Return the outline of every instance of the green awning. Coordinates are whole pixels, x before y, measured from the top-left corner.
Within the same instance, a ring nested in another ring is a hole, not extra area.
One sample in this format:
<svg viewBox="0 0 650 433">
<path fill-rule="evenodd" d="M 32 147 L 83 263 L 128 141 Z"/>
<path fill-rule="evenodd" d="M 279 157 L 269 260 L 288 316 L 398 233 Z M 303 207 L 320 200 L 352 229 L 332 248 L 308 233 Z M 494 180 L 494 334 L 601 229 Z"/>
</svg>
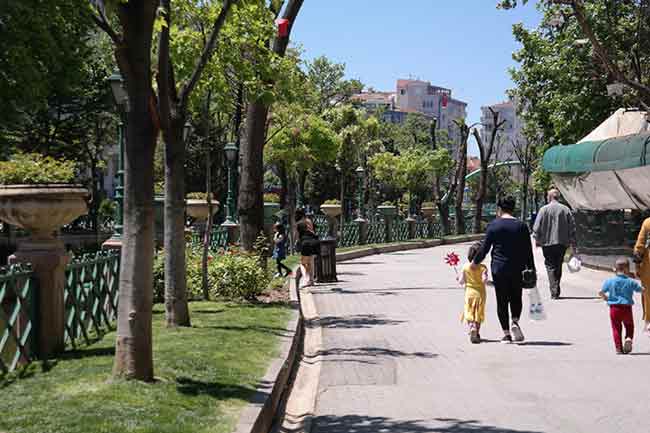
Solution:
<svg viewBox="0 0 650 433">
<path fill-rule="evenodd" d="M 647 156 L 650 150 L 650 133 L 643 133 L 608 139 L 601 141 L 592 141 L 563 146 L 556 146 L 548 150 L 543 156 L 543 166 L 546 171 L 552 173 L 579 173 L 620 170 L 641 167 L 647 165 Z"/>
</svg>

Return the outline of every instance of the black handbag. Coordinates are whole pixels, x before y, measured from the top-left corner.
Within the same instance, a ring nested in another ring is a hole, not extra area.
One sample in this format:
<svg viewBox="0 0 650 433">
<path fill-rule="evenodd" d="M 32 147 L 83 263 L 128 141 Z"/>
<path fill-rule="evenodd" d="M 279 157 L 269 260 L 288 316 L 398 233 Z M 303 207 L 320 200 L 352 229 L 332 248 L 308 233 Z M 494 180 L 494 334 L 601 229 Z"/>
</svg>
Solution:
<svg viewBox="0 0 650 433">
<path fill-rule="evenodd" d="M 537 283 L 537 278 L 536 271 L 533 269 L 526 269 L 522 271 L 522 288 L 527 289 L 531 289 L 536 287 Z"/>
</svg>

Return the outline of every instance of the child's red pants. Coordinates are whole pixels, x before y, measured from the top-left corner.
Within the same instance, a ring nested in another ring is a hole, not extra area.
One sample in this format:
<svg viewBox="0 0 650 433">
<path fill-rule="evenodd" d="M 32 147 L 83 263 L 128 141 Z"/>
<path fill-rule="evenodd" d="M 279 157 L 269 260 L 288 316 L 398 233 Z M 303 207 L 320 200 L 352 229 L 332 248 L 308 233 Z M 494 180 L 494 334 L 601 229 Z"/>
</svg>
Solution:
<svg viewBox="0 0 650 433">
<path fill-rule="evenodd" d="M 615 346 L 617 351 L 622 351 L 622 327 L 625 326 L 625 334 L 626 338 L 633 338 L 634 332 L 633 310 L 631 305 L 610 305 L 610 316 Z"/>
</svg>

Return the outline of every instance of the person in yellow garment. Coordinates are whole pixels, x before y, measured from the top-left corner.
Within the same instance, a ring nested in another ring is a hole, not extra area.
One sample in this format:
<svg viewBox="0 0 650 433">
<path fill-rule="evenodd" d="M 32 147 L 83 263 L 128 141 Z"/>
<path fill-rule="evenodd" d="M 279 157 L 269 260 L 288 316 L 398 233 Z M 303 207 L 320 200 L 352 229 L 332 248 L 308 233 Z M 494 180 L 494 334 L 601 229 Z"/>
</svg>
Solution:
<svg viewBox="0 0 650 433">
<path fill-rule="evenodd" d="M 472 344 L 477 344 L 481 342 L 480 330 L 481 326 L 485 319 L 486 290 L 485 285 L 488 278 L 488 271 L 486 266 L 482 264 L 474 264 L 473 261 L 481 247 L 480 241 L 471 246 L 468 253 L 468 262 L 463 267 L 458 279 L 459 284 L 465 287 L 465 302 L 464 311 L 461 319 L 468 324 L 470 340 Z"/>
<path fill-rule="evenodd" d="M 650 333 L 650 218 L 647 218 L 643 223 L 640 231 L 637 240 L 634 250 L 634 260 L 636 264 L 636 268 L 637 274 L 641 281 L 643 286 L 645 289 L 642 295 L 643 315 L 643 319 L 645 322 L 645 331 Z"/>
</svg>

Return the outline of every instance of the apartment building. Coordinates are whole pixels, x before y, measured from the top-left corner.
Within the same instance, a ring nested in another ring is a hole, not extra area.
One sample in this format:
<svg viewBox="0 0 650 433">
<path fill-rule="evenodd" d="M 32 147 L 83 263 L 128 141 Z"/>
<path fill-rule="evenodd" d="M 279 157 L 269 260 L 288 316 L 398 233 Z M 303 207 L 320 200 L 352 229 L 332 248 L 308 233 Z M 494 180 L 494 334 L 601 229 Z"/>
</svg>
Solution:
<svg viewBox="0 0 650 433">
<path fill-rule="evenodd" d="M 522 144 L 526 142 L 523 133 L 523 125 L 521 119 L 517 113 L 517 104 L 515 100 L 510 100 L 481 108 L 482 115 L 481 120 L 482 127 L 481 132 L 481 137 L 485 143 L 489 142 L 494 126 L 493 116 L 490 108 L 494 111 L 499 113 L 499 121 L 506 121 L 497 135 L 497 153 L 493 156 L 496 161 L 517 160 L 513 150 L 518 143 Z"/>
</svg>

